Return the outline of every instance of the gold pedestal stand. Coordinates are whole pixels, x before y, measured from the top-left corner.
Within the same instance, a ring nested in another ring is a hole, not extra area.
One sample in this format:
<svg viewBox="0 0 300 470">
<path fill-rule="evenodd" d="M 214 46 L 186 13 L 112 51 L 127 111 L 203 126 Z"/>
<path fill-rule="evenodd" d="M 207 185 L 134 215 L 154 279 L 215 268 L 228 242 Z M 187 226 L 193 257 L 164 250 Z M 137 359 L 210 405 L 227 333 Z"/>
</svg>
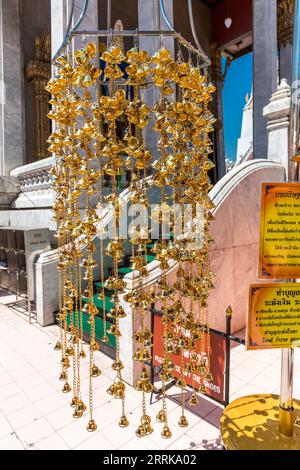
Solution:
<svg viewBox="0 0 300 470">
<path fill-rule="evenodd" d="M 294 432 L 292 437 L 287 437 L 279 433 L 279 415 L 281 410 L 279 406 L 280 400 L 278 395 L 262 394 L 257 394 L 239 398 L 228 405 L 223 414 L 220 421 L 220 426 L 221 434 L 224 445 L 227 450 L 300 450 L 300 427 L 294 425 Z M 284 411 L 288 415 L 281 417 L 281 425 L 283 420 L 286 420 L 287 425 L 292 414 L 293 421 L 300 417 L 300 400 L 293 400 L 294 412 L 291 413 Z"/>
</svg>

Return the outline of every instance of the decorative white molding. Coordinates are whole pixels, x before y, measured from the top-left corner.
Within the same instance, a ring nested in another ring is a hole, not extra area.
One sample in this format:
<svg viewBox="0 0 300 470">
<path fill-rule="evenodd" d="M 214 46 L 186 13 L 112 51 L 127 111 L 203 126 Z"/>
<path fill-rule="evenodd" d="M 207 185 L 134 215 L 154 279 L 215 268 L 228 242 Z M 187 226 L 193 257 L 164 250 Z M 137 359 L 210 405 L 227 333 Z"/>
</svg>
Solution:
<svg viewBox="0 0 300 470">
<path fill-rule="evenodd" d="M 289 136 L 290 114 L 291 93 L 291 89 L 286 79 L 282 79 L 277 91 L 272 95 L 269 104 L 263 109 L 263 114 L 267 119 L 268 143 L 268 160 L 279 162 L 285 167 L 286 172 L 288 172 L 289 162 Z"/>
<path fill-rule="evenodd" d="M 50 170 L 54 161 L 53 156 L 15 169 L 11 172 L 11 176 L 19 179 L 20 187 L 20 193 L 19 195 L 12 205 L 13 208 L 31 208 L 52 207 L 55 198 L 55 194 L 51 187 L 51 179 Z"/>
</svg>

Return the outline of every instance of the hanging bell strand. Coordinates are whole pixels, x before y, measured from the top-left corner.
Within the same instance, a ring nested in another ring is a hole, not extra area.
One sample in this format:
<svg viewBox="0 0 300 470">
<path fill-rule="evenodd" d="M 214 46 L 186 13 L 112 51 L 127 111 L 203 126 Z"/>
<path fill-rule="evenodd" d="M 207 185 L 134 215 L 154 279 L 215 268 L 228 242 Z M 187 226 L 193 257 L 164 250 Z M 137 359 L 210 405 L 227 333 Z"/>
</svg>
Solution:
<svg viewBox="0 0 300 470">
<path fill-rule="evenodd" d="M 166 295 L 163 295 L 162 299 L 163 313 L 163 360 L 161 377 L 162 381 L 162 416 L 164 425 L 161 434 L 162 437 L 166 439 L 170 438 L 172 434 L 168 424 L 167 408 L 166 399 L 166 383 L 169 378 L 170 373 L 169 364 L 166 348 L 167 344 L 166 339 L 166 334 L 168 331 L 168 326 L 169 320 L 168 315 L 166 315 L 167 310 L 167 306 Z M 161 241 L 162 253 L 165 245 L 163 230 L 163 215 L 164 214 L 160 213 Z M 162 289 L 167 290 L 166 265 L 163 265 L 162 282 Z M 165 200 L 165 193 L 164 188 L 161 188 L 161 199 L 163 203 Z"/>
<path fill-rule="evenodd" d="M 77 275 L 78 289 L 77 308 L 78 336 L 79 340 L 77 343 L 77 370 L 78 388 L 77 392 L 78 400 L 76 408 L 77 415 L 78 414 L 80 418 L 86 410 L 86 406 L 83 401 L 81 395 L 81 359 L 84 359 L 86 356 L 83 347 L 83 328 L 82 321 L 83 323 L 82 314 L 82 299 L 81 294 L 82 296 L 81 289 L 82 291 L 81 284 L 81 268 L 80 263 L 81 255 L 81 251 L 78 247 L 77 260 Z"/>
<path fill-rule="evenodd" d="M 73 319 L 73 327 L 70 332 L 71 332 L 70 340 L 69 341 L 71 345 L 73 354 L 72 355 L 73 377 L 73 397 L 71 401 L 71 407 L 76 408 L 78 401 L 78 369 L 76 339 L 77 338 L 76 333 L 76 325 L 75 321 L 74 316 L 76 317 L 76 307 L 77 309 L 76 300 L 76 296 L 74 295 L 73 300 L 73 307 L 71 312 Z M 74 255 L 73 257 L 74 277 L 73 281 L 73 285 L 72 289 L 74 294 L 74 292 L 76 284 L 76 259 Z"/>
<path fill-rule="evenodd" d="M 189 426 L 188 420 L 187 419 L 185 415 L 185 403 L 186 391 L 186 387 L 182 386 L 181 389 L 181 415 L 179 420 L 178 423 L 180 427 L 185 427 Z M 184 369 L 184 358 L 182 353 L 181 358 L 181 378 L 183 382 L 182 385 L 185 385 L 184 377 L 183 373 Z"/>
<path fill-rule="evenodd" d="M 74 304 L 75 312 L 75 333 L 73 339 L 74 346 L 75 350 L 75 354 L 74 358 L 75 362 L 74 368 L 76 372 L 76 379 L 73 387 L 74 389 L 74 398 L 76 398 L 75 403 L 75 409 L 72 417 L 80 417 L 83 415 L 79 413 L 77 408 L 81 397 L 80 388 L 80 356 L 79 333 L 79 316 L 78 312 L 79 308 L 78 289 L 78 255 L 75 251 L 74 262 L 74 274 L 75 296 L 75 300 Z"/>
<path fill-rule="evenodd" d="M 68 318 L 67 299 L 67 288 L 68 284 L 67 279 L 67 274 L 66 269 L 64 269 L 63 274 L 63 303 L 64 307 L 63 318 L 63 325 L 64 347 L 65 355 L 63 359 L 63 363 L 65 375 L 65 382 L 62 391 L 64 393 L 68 393 L 71 391 L 71 387 L 68 382 L 68 368 L 70 367 L 70 363 L 69 359 L 67 355 L 68 347 L 68 337 L 67 335 L 68 331 L 67 316 Z M 67 239 L 66 242 L 67 244 Z"/>
<path fill-rule="evenodd" d="M 101 84 L 99 83 L 97 91 L 97 108 L 94 109 L 97 110 L 95 117 L 97 119 L 98 129 L 98 133 L 96 142 L 96 146 L 98 158 L 99 172 L 99 195 L 97 208 L 101 211 L 101 218 L 102 220 L 103 204 L 103 174 L 104 176 L 102 153 L 104 143 L 105 144 L 106 140 L 103 129 L 103 117 L 100 111 L 100 104 Z M 102 303 L 103 331 L 103 335 L 101 341 L 105 343 L 109 341 L 107 334 L 107 323 L 106 316 L 105 297 L 104 280 L 105 282 L 104 267 L 104 258 L 103 235 L 102 231 L 103 229 L 102 227 L 99 239 L 100 247 L 100 283 L 101 281 L 100 292 L 98 298 Z"/>
<path fill-rule="evenodd" d="M 88 281 L 89 305 L 88 303 L 90 318 L 90 336 L 89 359 L 89 420 L 87 428 L 88 432 L 93 432 L 97 429 L 97 425 L 93 417 L 94 408 L 93 391 L 94 365 L 94 351 L 98 349 L 95 336 L 95 316 L 99 311 L 94 303 L 93 294 L 93 272 L 94 264 L 93 255 L 94 247 L 93 240 L 94 230 L 90 231 L 87 231 L 87 266 L 86 266 Z M 88 195 L 87 200 L 87 210 L 89 214 L 89 218 L 92 219 L 93 212 L 90 203 L 90 198 Z M 98 376 L 98 369 L 97 374 Z"/>
<path fill-rule="evenodd" d="M 116 360 L 113 364 L 113 368 L 117 373 L 117 378 L 122 388 L 121 398 L 122 402 L 122 412 L 121 417 L 119 423 L 120 427 L 126 427 L 129 423 L 127 418 L 125 414 L 125 385 L 123 381 L 121 372 L 124 367 L 122 362 L 120 359 L 120 336 L 119 333 L 116 337 Z M 114 201 L 114 218 L 115 240 L 118 243 L 120 243 L 120 209 L 117 185 L 117 179 L 115 173 L 113 176 L 113 191 L 115 196 Z M 115 250 L 114 257 L 114 274 L 116 281 L 119 277 L 118 268 L 120 258 L 124 255 L 124 249 L 123 245 L 120 251 L 120 248 Z M 119 331 L 120 312 L 122 312 L 118 297 L 119 289 L 118 287 L 115 288 L 116 310 L 116 316 L 115 318 L 116 330 Z M 116 138 L 115 131 L 116 133 L 115 124 L 114 122 L 113 129 L 114 139 Z"/>
<path fill-rule="evenodd" d="M 73 357 L 73 397 L 70 405 L 75 408 L 75 412 L 73 413 L 73 417 L 76 417 L 76 409 L 79 399 L 78 393 L 79 391 L 79 380 L 78 375 L 80 367 L 80 360 L 78 346 L 79 341 L 78 336 L 79 321 L 78 314 L 78 282 L 77 259 L 76 241 L 73 232 L 73 227 L 76 226 L 78 216 L 77 211 L 76 200 L 73 196 L 74 194 L 75 182 L 76 178 L 73 163 L 73 161 L 69 168 L 71 173 L 70 180 L 70 191 L 69 195 L 70 207 L 70 211 L 72 226 L 70 241 L 70 258 L 71 262 L 70 285 L 69 296 L 70 294 L 71 308 L 70 315 L 71 319 L 70 326 L 70 331 L 71 335 L 69 340 L 71 347 L 70 351 L 72 352 Z M 75 126 L 73 126 L 70 141 L 71 139 L 70 155 L 74 155 L 73 142 L 73 137 L 75 133 Z"/>
<path fill-rule="evenodd" d="M 63 329 L 61 313 L 62 309 L 62 279 L 61 272 L 62 271 L 58 270 L 58 318 L 59 334 L 59 338 L 54 348 L 55 350 L 60 351 L 61 351 L 61 360 L 63 356 L 63 334 L 62 327 Z M 58 241 L 58 253 L 60 252 L 61 248 L 61 240 L 59 236 Z"/>
<path fill-rule="evenodd" d="M 78 281 L 79 287 L 78 285 L 79 292 L 78 290 L 79 296 L 79 316 L 80 334 L 79 332 L 80 340 L 80 355 L 81 359 L 82 359 L 86 358 L 86 354 L 84 348 L 84 338 L 83 319 L 83 315 L 82 308 L 83 310 L 82 293 L 82 273 L 80 257 L 79 256 L 78 263 Z"/>
</svg>

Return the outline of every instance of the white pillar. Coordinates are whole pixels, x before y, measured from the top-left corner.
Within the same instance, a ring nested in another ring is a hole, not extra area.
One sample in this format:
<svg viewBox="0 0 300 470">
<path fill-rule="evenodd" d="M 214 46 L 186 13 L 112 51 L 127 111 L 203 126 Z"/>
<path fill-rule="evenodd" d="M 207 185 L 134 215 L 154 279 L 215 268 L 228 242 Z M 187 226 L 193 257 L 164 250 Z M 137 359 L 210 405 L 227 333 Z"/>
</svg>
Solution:
<svg viewBox="0 0 300 470">
<path fill-rule="evenodd" d="M 253 0 L 253 99 L 253 150 L 254 158 L 267 158 L 267 142 L 266 123 L 262 113 L 264 107 L 268 102 L 269 97 L 276 90 L 277 84 L 277 0 Z"/>
<path fill-rule="evenodd" d="M 264 107 L 263 115 L 267 120 L 268 142 L 268 160 L 269 160 L 281 163 L 285 168 L 287 175 L 288 173 L 289 159 L 289 133 L 290 111 L 291 90 L 286 79 L 283 78 L 275 93 L 272 95 L 268 105 Z"/>
<path fill-rule="evenodd" d="M 25 140 L 24 135 L 23 114 L 24 110 L 23 101 L 23 79 L 24 69 L 22 59 L 21 34 L 20 23 L 20 7 L 19 0 L 0 0 L 0 89 L 1 93 L 0 112 L 0 175 L 9 175 L 10 171 L 15 168 L 24 164 L 24 146 Z"/>
</svg>

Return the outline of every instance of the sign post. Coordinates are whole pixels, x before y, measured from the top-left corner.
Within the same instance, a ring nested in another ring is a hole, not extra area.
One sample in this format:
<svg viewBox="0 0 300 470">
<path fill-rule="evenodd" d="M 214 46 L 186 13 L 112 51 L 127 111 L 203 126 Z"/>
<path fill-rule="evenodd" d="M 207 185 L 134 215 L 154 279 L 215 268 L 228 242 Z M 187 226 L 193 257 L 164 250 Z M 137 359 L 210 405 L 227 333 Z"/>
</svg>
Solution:
<svg viewBox="0 0 300 470">
<path fill-rule="evenodd" d="M 292 437 L 294 434 L 294 424 L 295 418 L 294 418 L 293 395 L 293 385 L 294 363 L 294 350 L 290 348 L 288 349 L 283 349 L 281 359 L 281 382 L 280 395 L 279 418 L 279 430 L 281 434 L 287 437 Z"/>
</svg>

